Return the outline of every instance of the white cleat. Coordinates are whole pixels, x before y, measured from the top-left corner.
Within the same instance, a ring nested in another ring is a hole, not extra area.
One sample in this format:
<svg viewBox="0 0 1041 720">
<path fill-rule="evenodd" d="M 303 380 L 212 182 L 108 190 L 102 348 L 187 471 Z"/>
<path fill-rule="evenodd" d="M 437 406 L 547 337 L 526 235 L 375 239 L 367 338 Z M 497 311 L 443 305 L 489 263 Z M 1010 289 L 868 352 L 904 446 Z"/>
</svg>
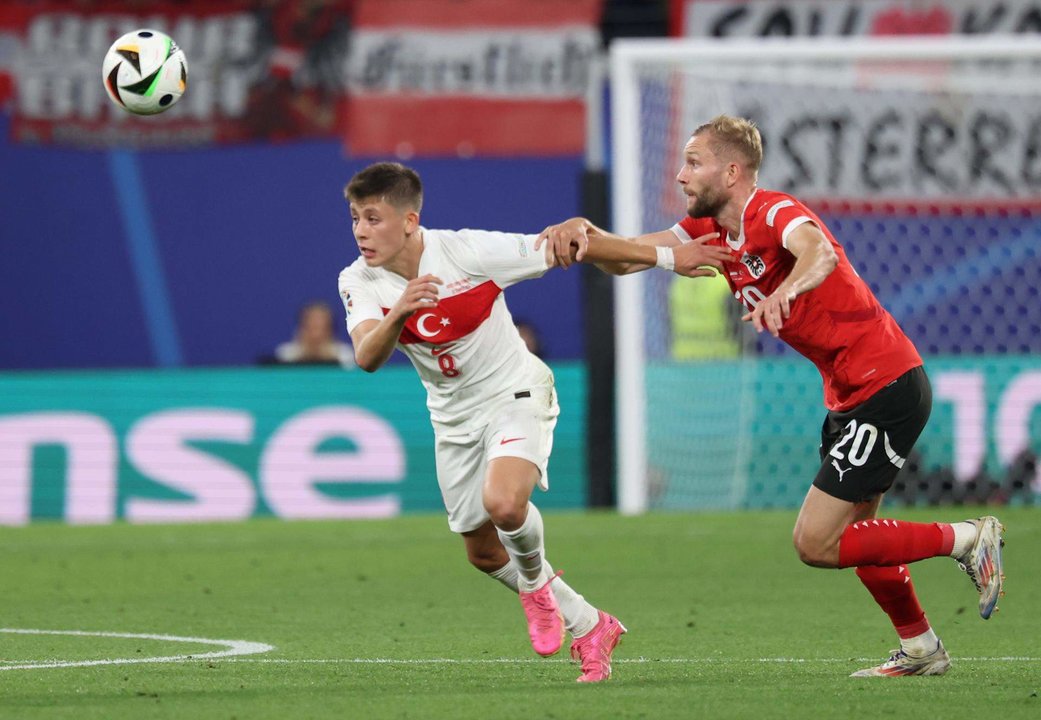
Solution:
<svg viewBox="0 0 1041 720">
<path fill-rule="evenodd" d="M 936 649 L 931 653 L 921 657 L 909 655 L 902 650 L 894 650 L 890 658 L 878 666 L 864 669 L 852 673 L 849 677 L 895 677 L 917 675 L 944 675 L 950 667 L 950 659 L 941 642 L 938 642 Z"/>
<path fill-rule="evenodd" d="M 969 576 L 980 595 L 979 604 L 979 614 L 984 619 L 988 619 L 997 608 L 998 598 L 1004 595 L 1003 588 L 1004 578 L 1002 559 L 1002 549 L 1004 542 L 1002 535 L 1004 528 L 995 516 L 985 516 L 974 520 L 968 520 L 977 527 L 977 536 L 971 548 L 963 555 L 956 559 L 959 565 Z"/>
</svg>

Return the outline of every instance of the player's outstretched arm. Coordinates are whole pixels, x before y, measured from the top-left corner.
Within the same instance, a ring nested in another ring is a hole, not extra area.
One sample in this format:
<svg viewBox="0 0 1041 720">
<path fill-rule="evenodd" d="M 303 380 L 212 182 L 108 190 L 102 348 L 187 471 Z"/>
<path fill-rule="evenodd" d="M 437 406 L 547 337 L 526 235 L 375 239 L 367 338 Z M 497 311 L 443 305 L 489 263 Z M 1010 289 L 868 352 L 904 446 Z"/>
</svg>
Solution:
<svg viewBox="0 0 1041 720">
<path fill-rule="evenodd" d="M 787 238 L 786 247 L 796 258 L 796 262 L 788 276 L 773 293 L 758 303 L 753 310 L 743 316 L 742 320 L 752 322 L 758 333 L 766 329 L 777 338 L 784 322 L 790 315 L 790 303 L 799 295 L 819 286 L 838 265 L 838 257 L 829 240 L 816 225 L 807 222 L 794 229 Z"/>
<path fill-rule="evenodd" d="M 627 239 L 600 228 L 584 217 L 575 217 L 558 224 L 545 228 L 536 240 L 535 249 L 539 250 L 545 243 L 548 262 L 551 267 L 556 266 L 566 269 L 574 262 L 583 262 L 588 247 L 590 234 L 617 240 Z"/>
<path fill-rule="evenodd" d="M 435 305 L 438 300 L 436 286 L 444 283 L 437 277 L 429 274 L 410 280 L 407 284 L 405 290 L 399 299 L 382 320 L 366 320 L 357 325 L 351 335 L 357 366 L 368 372 L 376 372 L 390 357 L 407 319 L 417 310 Z"/>
<path fill-rule="evenodd" d="M 705 276 L 714 276 L 715 272 L 705 271 L 705 267 L 709 266 L 722 271 L 724 262 L 734 259 L 730 251 L 717 245 L 708 245 L 709 242 L 718 238 L 720 233 L 712 232 L 692 239 L 673 248 L 673 270 L 678 274 L 690 277 Z"/>
<path fill-rule="evenodd" d="M 672 247 L 679 245 L 679 241 L 670 230 L 641 236 L 633 240 L 618 239 L 590 233 L 586 252 L 582 261 L 593 263 L 606 272 L 621 275 L 644 270 L 650 267 L 657 267 L 690 277 L 714 276 L 715 272 L 702 266 L 709 265 L 718 266 L 723 259 L 729 259 L 729 253 L 717 247 L 705 245 L 707 242 L 718 237 L 718 233 L 712 233 L 701 236 L 681 247 Z"/>
<path fill-rule="evenodd" d="M 720 262 L 729 258 L 729 254 L 723 249 L 703 246 L 707 240 L 714 238 L 715 234 L 703 236 L 688 244 L 690 248 L 675 256 L 656 251 L 653 257 L 640 250 L 635 256 L 621 248 L 616 242 L 653 248 L 669 248 L 679 246 L 680 242 L 673 232 L 667 230 L 643 235 L 633 238 L 627 238 L 602 229 L 585 218 L 577 217 L 546 228 L 538 237 L 535 244 L 536 251 L 545 243 L 548 265 L 567 268 L 574 262 L 592 262 L 600 269 L 611 274 L 622 275 L 658 266 L 691 277 L 714 274 L 700 269 L 704 265 L 719 267 Z M 592 239 L 608 241 L 599 257 L 587 257 Z M 633 257 L 648 257 L 649 262 L 634 262 Z"/>
</svg>

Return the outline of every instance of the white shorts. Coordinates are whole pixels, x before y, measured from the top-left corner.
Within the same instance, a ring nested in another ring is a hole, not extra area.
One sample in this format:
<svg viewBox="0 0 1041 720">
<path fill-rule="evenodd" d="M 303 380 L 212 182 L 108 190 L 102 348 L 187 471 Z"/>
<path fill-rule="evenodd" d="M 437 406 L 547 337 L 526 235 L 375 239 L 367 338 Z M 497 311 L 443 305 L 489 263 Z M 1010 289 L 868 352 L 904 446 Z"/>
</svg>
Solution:
<svg viewBox="0 0 1041 720">
<path fill-rule="evenodd" d="M 555 390 L 548 385 L 531 388 L 492 404 L 468 429 L 456 427 L 448 428 L 434 424 L 436 466 L 438 481 L 447 512 L 450 529 L 457 533 L 472 531 L 483 525 L 490 517 L 483 504 L 483 489 L 488 462 L 496 457 L 516 457 L 528 460 L 537 466 L 540 472 L 539 487 L 548 491 L 547 467 L 552 448 L 554 430 L 559 412 Z"/>
</svg>

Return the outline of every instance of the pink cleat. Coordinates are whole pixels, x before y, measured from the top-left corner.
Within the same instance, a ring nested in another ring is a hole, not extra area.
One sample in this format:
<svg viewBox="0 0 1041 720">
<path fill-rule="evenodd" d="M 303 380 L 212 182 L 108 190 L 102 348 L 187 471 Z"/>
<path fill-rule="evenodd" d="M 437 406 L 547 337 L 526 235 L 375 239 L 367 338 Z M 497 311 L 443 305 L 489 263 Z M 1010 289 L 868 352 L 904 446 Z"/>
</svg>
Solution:
<svg viewBox="0 0 1041 720">
<path fill-rule="evenodd" d="M 611 656 L 621 637 L 627 630 L 616 618 L 599 610 L 599 621 L 592 631 L 581 637 L 575 639 L 571 647 L 571 655 L 574 660 L 580 660 L 583 673 L 576 682 L 591 683 L 600 682 L 608 679 L 611 674 Z"/>
<path fill-rule="evenodd" d="M 529 634 L 533 648 L 540 656 L 547 657 L 558 652 L 562 646 L 564 634 L 563 618 L 556 600 L 550 588 L 554 576 L 541 587 L 531 592 L 520 591 L 519 596 L 527 620 Z"/>
</svg>

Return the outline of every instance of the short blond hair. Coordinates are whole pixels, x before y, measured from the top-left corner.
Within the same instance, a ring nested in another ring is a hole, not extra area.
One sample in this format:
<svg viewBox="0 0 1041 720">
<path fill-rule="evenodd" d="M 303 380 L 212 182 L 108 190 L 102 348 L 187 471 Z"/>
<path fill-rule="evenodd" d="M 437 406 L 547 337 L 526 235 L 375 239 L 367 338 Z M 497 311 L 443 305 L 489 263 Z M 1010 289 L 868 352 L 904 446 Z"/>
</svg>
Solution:
<svg viewBox="0 0 1041 720">
<path fill-rule="evenodd" d="M 700 126 L 692 133 L 692 137 L 705 133 L 711 133 L 710 147 L 713 153 L 726 160 L 734 159 L 735 155 L 744 161 L 744 165 L 753 173 L 757 173 L 762 163 L 763 152 L 761 135 L 755 123 L 747 119 L 726 115 L 720 115 Z"/>
</svg>

